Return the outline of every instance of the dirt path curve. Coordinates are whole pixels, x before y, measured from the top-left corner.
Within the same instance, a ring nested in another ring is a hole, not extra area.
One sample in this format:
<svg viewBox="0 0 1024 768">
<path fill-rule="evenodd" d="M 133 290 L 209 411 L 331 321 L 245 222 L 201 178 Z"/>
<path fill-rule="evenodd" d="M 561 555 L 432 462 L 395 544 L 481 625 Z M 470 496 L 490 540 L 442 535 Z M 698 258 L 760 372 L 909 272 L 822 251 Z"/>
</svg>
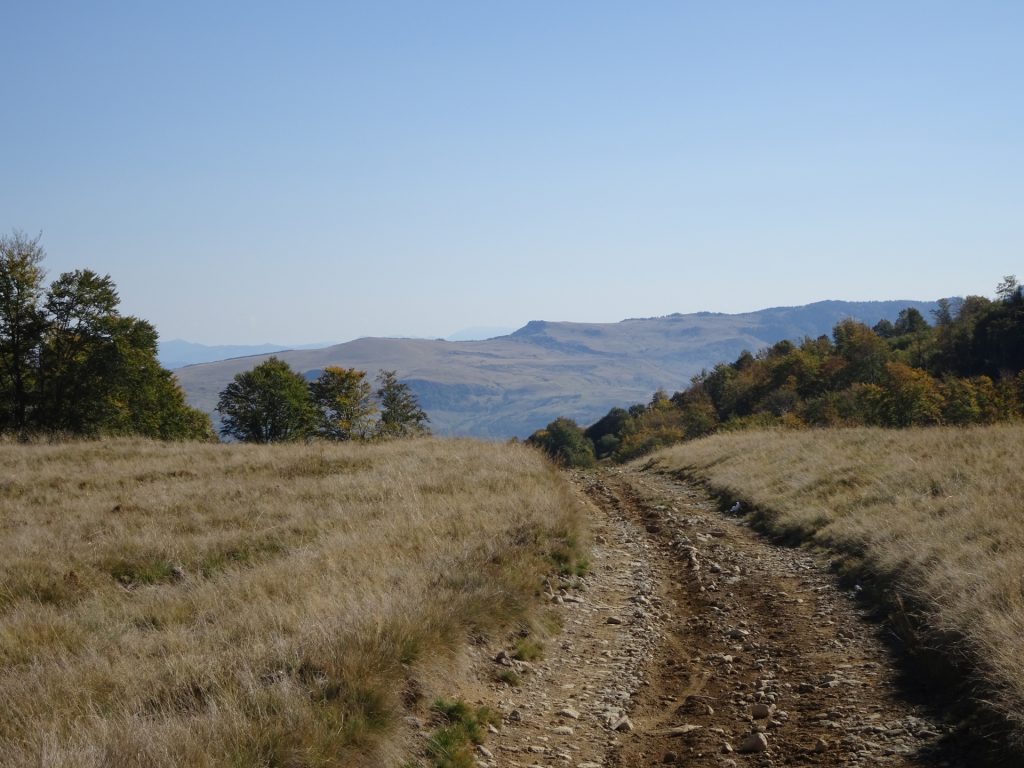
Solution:
<svg viewBox="0 0 1024 768">
<path fill-rule="evenodd" d="M 590 576 L 552 586 L 550 599 L 563 625 L 546 646 L 543 659 L 532 664 L 511 660 L 494 647 L 478 649 L 479 701 L 499 710 L 505 723 L 479 751 L 478 764 L 484 768 L 520 767 L 634 768 L 668 764 L 692 766 L 970 766 L 970 759 L 956 754 L 946 735 L 951 730 L 899 695 L 894 665 L 873 624 L 865 619 L 853 594 L 841 591 L 825 563 L 801 550 L 776 547 L 749 529 L 738 516 L 725 515 L 703 491 L 658 474 L 629 469 L 609 469 L 575 475 L 573 480 L 593 510 L 595 542 Z M 496 680 L 506 669 L 521 679 L 516 687 Z"/>
</svg>

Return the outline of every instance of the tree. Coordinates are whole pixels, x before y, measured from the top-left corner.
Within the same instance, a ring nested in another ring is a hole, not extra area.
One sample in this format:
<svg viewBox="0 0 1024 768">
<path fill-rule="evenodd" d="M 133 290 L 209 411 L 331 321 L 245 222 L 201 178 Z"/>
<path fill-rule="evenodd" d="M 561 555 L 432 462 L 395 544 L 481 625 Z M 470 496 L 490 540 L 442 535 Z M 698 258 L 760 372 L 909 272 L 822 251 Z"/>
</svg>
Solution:
<svg viewBox="0 0 1024 768">
<path fill-rule="evenodd" d="M 189 407 L 171 372 L 161 367 L 157 359 L 157 331 L 151 324 L 138 318 L 120 316 L 118 292 L 111 278 L 85 269 L 62 274 L 45 290 L 43 284 L 43 251 L 38 242 L 16 232 L 12 236 L 0 238 L 0 430 L 58 432 L 81 435 L 137 434 L 168 439 L 209 439 L 213 434 L 208 415 Z"/>
<path fill-rule="evenodd" d="M 922 314 L 916 308 L 908 307 L 899 312 L 897 321 L 894 326 L 895 335 L 900 335 L 918 333 L 926 330 L 930 327 Z"/>
<path fill-rule="evenodd" d="M 249 371 L 236 374 L 232 382 L 221 392 L 216 409 L 222 416 L 221 433 L 245 442 L 268 443 L 299 440 L 311 435 L 315 426 L 315 412 L 306 381 L 285 362 L 276 357 L 272 357 Z"/>
<path fill-rule="evenodd" d="M 617 447 L 625 426 L 632 417 L 624 408 L 613 407 L 607 414 L 584 431 L 584 436 L 594 445 L 599 459 L 610 455 Z"/>
<path fill-rule="evenodd" d="M 837 354 L 841 357 L 846 364 L 841 375 L 846 379 L 845 383 L 849 384 L 854 382 L 871 383 L 879 383 L 885 372 L 885 364 L 892 358 L 888 345 L 868 327 L 849 318 L 840 322 L 834 327 L 833 334 Z"/>
<path fill-rule="evenodd" d="M 372 387 L 365 379 L 365 371 L 331 366 L 324 369 L 320 376 L 309 385 L 313 404 L 318 410 L 317 435 L 334 440 L 367 439 L 372 433 L 377 409 L 372 399 Z"/>
<path fill-rule="evenodd" d="M 527 443 L 540 448 L 555 461 L 565 466 L 574 467 L 589 467 L 595 464 L 593 445 L 584 435 L 583 431 L 573 419 L 559 417 L 542 429 L 535 432 L 527 439 Z"/>
<path fill-rule="evenodd" d="M 34 373 L 38 360 L 39 340 L 45 326 L 44 316 L 39 302 L 43 294 L 44 272 L 41 265 L 45 255 L 38 238 L 30 239 L 16 230 L 11 236 L 0 238 L 0 377 L 0 394 L 3 398 L 3 411 L 0 415 L 0 428 L 11 428 L 19 432 L 24 431 L 28 423 L 35 380 Z"/>
<path fill-rule="evenodd" d="M 381 370 L 377 377 L 378 387 L 376 396 L 380 404 L 380 417 L 378 425 L 378 435 L 385 438 L 396 437 L 405 437 L 429 434 L 428 422 L 429 418 L 424 410 L 420 406 L 416 397 L 407 384 L 398 381 L 397 374 L 394 370 Z"/>
<path fill-rule="evenodd" d="M 119 297 L 110 276 L 100 276 L 88 269 L 62 274 L 51 286 L 44 303 L 47 325 L 41 343 L 38 377 L 38 407 L 35 423 L 38 428 L 82 434 L 95 432 L 106 420 L 111 391 L 123 387 L 120 362 L 136 350 L 152 350 L 155 361 L 157 335 L 154 326 L 134 318 L 122 318 L 118 312 Z"/>
<path fill-rule="evenodd" d="M 900 427 L 929 425 L 941 422 L 943 398 L 938 386 L 927 372 L 896 362 L 886 363 L 886 374 L 883 381 L 880 401 L 881 417 L 885 426 Z"/>
</svg>

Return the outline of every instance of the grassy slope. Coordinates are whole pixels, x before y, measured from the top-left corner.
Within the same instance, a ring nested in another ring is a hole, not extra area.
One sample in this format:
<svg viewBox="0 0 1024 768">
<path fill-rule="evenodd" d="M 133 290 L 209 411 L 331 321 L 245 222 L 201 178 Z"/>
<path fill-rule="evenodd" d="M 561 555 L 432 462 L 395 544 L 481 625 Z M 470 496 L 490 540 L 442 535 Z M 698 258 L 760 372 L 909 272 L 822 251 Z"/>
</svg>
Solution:
<svg viewBox="0 0 1024 768">
<path fill-rule="evenodd" d="M 705 480 L 718 491 L 755 506 L 771 529 L 787 537 L 809 539 L 849 556 L 911 604 L 932 631 L 924 642 L 942 642 L 942 651 L 955 658 L 966 656 L 997 698 L 997 705 L 1014 723 L 1019 735 L 1024 735 L 1024 632 L 1024 486 L 1020 482 L 1024 461 L 1024 426 L 1004 425 L 985 428 L 887 431 L 869 429 L 789 432 L 755 432 L 726 434 L 671 448 L 655 456 L 662 467 Z"/>
<path fill-rule="evenodd" d="M 580 523 L 575 503 L 562 479 L 533 452 L 518 446 L 426 440 L 383 445 L 283 447 L 172 445 L 135 441 L 0 447 L 0 713 L 0 753 L 5 766 L 397 765 L 402 758 L 398 718 L 432 674 L 437 676 L 471 632 L 492 632 L 528 619 L 542 574 L 552 567 L 551 555 L 571 556 Z"/>
</svg>

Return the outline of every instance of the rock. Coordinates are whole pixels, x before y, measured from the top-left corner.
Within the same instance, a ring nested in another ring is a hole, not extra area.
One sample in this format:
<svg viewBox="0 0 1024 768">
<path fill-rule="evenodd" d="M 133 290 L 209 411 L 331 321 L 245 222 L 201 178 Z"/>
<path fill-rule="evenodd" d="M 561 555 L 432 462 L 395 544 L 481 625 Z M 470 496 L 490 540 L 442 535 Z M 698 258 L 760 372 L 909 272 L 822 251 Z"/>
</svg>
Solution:
<svg viewBox="0 0 1024 768">
<path fill-rule="evenodd" d="M 559 726 L 552 729 L 552 733 L 557 735 L 568 736 L 572 736 L 574 732 L 573 728 L 566 726 Z"/>
<path fill-rule="evenodd" d="M 634 730 L 633 724 L 628 716 L 623 716 L 612 726 L 612 730 L 622 732 L 630 732 Z"/>
<path fill-rule="evenodd" d="M 829 749 L 829 745 L 827 741 L 822 738 L 818 738 L 812 750 L 813 752 L 818 753 L 823 753 Z"/>
<path fill-rule="evenodd" d="M 767 737 L 762 733 L 752 733 L 745 737 L 738 745 L 737 752 L 747 754 L 754 753 L 760 753 L 766 751 L 768 747 Z"/>
<path fill-rule="evenodd" d="M 487 759 L 493 759 L 494 757 L 493 753 L 483 745 L 477 745 L 476 748 L 477 752 L 482 756 Z"/>
<path fill-rule="evenodd" d="M 521 722 L 523 718 L 521 713 L 518 709 L 514 709 L 508 714 L 506 719 L 512 722 Z"/>
<path fill-rule="evenodd" d="M 620 625 L 623 623 L 621 618 L 614 616 L 610 616 L 606 618 L 606 623 L 612 625 Z"/>
<path fill-rule="evenodd" d="M 751 716 L 755 719 L 766 719 L 770 717 L 772 709 L 769 705 L 762 703 L 758 703 L 751 706 Z"/>
<path fill-rule="evenodd" d="M 567 707 L 559 710 L 556 714 L 561 717 L 563 717 L 574 720 L 578 720 L 580 717 L 580 712 L 571 708 Z"/>
</svg>

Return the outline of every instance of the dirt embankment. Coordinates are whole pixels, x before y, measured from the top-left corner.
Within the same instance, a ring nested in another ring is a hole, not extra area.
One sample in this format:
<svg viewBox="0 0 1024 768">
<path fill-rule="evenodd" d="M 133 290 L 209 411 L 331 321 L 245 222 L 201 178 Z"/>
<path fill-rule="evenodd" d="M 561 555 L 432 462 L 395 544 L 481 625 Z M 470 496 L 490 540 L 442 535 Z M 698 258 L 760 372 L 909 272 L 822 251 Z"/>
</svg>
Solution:
<svg viewBox="0 0 1024 768">
<path fill-rule="evenodd" d="M 548 640 L 543 660 L 529 663 L 509 659 L 494 645 L 478 648 L 476 662 L 481 683 L 473 697 L 501 713 L 504 723 L 477 752 L 479 766 L 635 768 L 664 764 L 695 766 L 979 766 L 982 743 L 937 711 L 924 680 L 909 680 L 884 642 L 886 627 L 871 621 L 855 589 L 843 590 L 823 559 L 803 550 L 775 546 L 750 529 L 741 516 L 723 513 L 701 488 L 633 469 L 608 469 L 574 476 L 594 515 L 595 547 L 592 572 L 580 582 L 553 583 L 549 597 L 563 627 Z M 520 679 L 514 687 L 497 680 L 503 668 Z"/>
</svg>

